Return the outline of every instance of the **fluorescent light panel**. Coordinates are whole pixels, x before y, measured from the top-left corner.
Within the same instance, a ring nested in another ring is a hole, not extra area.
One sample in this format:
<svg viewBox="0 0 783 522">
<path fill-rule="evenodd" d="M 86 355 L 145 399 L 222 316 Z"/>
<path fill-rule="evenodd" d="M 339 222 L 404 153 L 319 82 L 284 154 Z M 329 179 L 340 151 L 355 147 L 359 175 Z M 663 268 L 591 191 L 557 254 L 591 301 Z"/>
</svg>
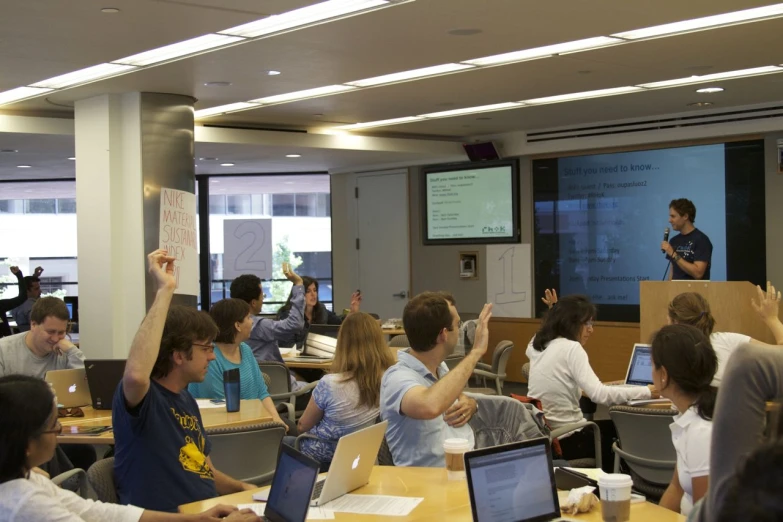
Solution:
<svg viewBox="0 0 783 522">
<path fill-rule="evenodd" d="M 194 117 L 197 119 L 233 112 L 249 109 L 260 106 L 260 104 L 245 102 L 240 102 L 204 109 L 194 111 Z"/>
<path fill-rule="evenodd" d="M 714 81 L 749 77 L 768 74 L 783 72 L 783 67 L 774 66 L 761 67 L 699 76 L 694 76 L 683 78 L 643 84 L 637 85 L 646 89 L 653 89 L 695 84 L 712 82 Z"/>
<path fill-rule="evenodd" d="M 347 130 L 357 130 L 367 128 L 399 124 L 422 120 L 425 118 L 421 116 L 411 116 L 409 117 L 405 117 L 383 120 L 372 122 L 360 123 L 336 127 L 332 129 Z"/>
<path fill-rule="evenodd" d="M 432 76 L 474 68 L 474 66 L 469 64 L 455 63 L 444 64 L 384 75 L 367 79 L 349 82 L 345 84 L 360 87 L 366 87 L 375 86 L 388 83 L 393 83 L 425 77 Z"/>
<path fill-rule="evenodd" d="M 243 40 L 243 38 L 217 34 L 207 34 L 205 35 L 144 52 L 114 61 L 112 63 L 124 64 L 136 66 L 146 66 L 161 62 L 175 59 L 184 56 L 223 46 Z"/>
<path fill-rule="evenodd" d="M 640 86 L 626 86 L 622 87 L 605 89 L 575 93 L 525 100 L 520 103 L 527 105 L 539 105 L 595 98 L 637 92 L 643 90 Z"/>
<path fill-rule="evenodd" d="M 136 68 L 133 66 L 108 63 L 98 65 L 75 71 L 32 84 L 31 87 L 38 87 L 54 89 L 60 89 L 78 84 L 85 83 L 116 75 Z"/>
<path fill-rule="evenodd" d="M 299 100 L 334 94 L 355 89 L 356 87 L 348 85 L 340 85 L 338 84 L 299 91 L 256 99 L 249 102 L 267 105 L 265 104 L 272 104 Z"/>
<path fill-rule="evenodd" d="M 564 54 L 591 50 L 624 43 L 622 39 L 601 36 L 585 39 L 518 51 L 469 60 L 460 63 L 464 63 L 479 66 L 487 66 L 507 64 L 549 57 L 559 54 Z"/>
<path fill-rule="evenodd" d="M 425 114 L 421 115 L 422 118 L 440 118 L 471 114 L 511 109 L 523 106 L 523 104 L 519 102 L 506 102 L 502 103 L 481 106 L 458 109 Z"/>
<path fill-rule="evenodd" d="M 666 24 L 635 30 L 613 34 L 611 36 L 628 40 L 634 40 L 682 34 L 725 26 L 751 22 L 783 16 L 783 4 L 775 4 L 767 6 L 732 12 Z"/>
<path fill-rule="evenodd" d="M 4 92 L 0 92 L 0 105 L 6 104 L 33 97 L 52 91 L 53 90 L 49 88 L 19 87 Z"/>
<path fill-rule="evenodd" d="M 222 34 L 250 38 L 255 38 L 321 22 L 343 16 L 374 8 L 393 5 L 387 0 L 331 0 L 323 2 L 245 24 L 218 32 Z"/>
</svg>

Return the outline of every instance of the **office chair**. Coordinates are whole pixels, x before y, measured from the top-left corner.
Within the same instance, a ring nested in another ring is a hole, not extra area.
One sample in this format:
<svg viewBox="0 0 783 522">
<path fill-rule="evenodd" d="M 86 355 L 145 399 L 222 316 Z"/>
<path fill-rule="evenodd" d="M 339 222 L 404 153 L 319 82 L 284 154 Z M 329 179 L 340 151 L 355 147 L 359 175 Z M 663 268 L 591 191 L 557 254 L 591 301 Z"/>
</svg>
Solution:
<svg viewBox="0 0 783 522">
<path fill-rule="evenodd" d="M 307 394 L 317 385 L 317 381 L 308 384 L 300 390 L 292 391 L 289 376 L 289 370 L 285 364 L 277 361 L 259 361 L 258 364 L 261 371 L 271 397 L 276 406 L 283 405 L 287 411 L 289 420 L 293 422 L 297 421 L 297 414 L 301 416 L 301 412 L 297 412 L 295 408 L 296 401 L 296 397 Z"/>
<path fill-rule="evenodd" d="M 90 492 L 86 472 L 80 468 L 75 468 L 51 478 L 51 481 L 56 485 L 62 488 L 79 494 L 82 498 L 89 499 L 90 497 Z"/>
<path fill-rule="evenodd" d="M 87 471 L 87 480 L 90 486 L 96 494 L 99 501 L 107 503 L 119 503 L 114 476 L 114 456 L 96 461 Z"/>
<path fill-rule="evenodd" d="M 210 456 L 216 468 L 234 478 L 260 486 L 268 484 L 271 480 L 275 471 L 280 443 L 285 433 L 285 427 L 281 424 L 274 422 L 268 422 L 248 426 L 207 429 L 212 447 Z"/>
<path fill-rule="evenodd" d="M 514 343 L 507 340 L 499 342 L 494 350 L 491 365 L 479 362 L 473 372 L 473 377 L 482 377 L 486 386 L 486 378 L 494 380 L 495 388 L 469 388 L 468 391 L 475 393 L 493 394 L 502 395 L 502 389 L 503 383 L 506 377 L 506 366 L 514 347 Z"/>
<path fill-rule="evenodd" d="M 402 335 L 397 335 L 393 337 L 390 341 L 388 345 L 391 348 L 403 348 L 410 347 L 410 343 L 406 334 L 400 334 Z"/>
</svg>

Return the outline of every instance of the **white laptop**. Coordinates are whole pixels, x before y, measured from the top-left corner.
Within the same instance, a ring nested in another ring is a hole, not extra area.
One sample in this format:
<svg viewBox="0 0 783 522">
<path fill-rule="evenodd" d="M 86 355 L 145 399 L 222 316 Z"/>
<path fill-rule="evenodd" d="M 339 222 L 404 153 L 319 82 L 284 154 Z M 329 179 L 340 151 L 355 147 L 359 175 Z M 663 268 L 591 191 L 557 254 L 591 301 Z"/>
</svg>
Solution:
<svg viewBox="0 0 783 522">
<path fill-rule="evenodd" d="M 625 385 L 632 386 L 645 386 L 653 384 L 652 371 L 653 365 L 650 345 L 637 343 L 634 346 L 627 371 L 625 381 Z"/>
<path fill-rule="evenodd" d="M 57 397 L 59 407 L 69 408 L 85 406 L 91 404 L 91 396 L 86 377 L 85 368 L 79 369 L 54 370 L 46 372 L 45 380 L 51 384 Z"/>
<path fill-rule="evenodd" d="M 319 359 L 333 359 L 336 349 L 337 339 L 326 335 L 318 334 L 310 331 L 307 335 L 302 355 L 290 360 L 303 360 L 308 361 L 314 358 Z"/>
<path fill-rule="evenodd" d="M 311 506 L 319 506 L 367 484 L 378 454 L 389 421 L 383 421 L 340 438 L 326 478 L 317 482 L 311 501 Z"/>
</svg>

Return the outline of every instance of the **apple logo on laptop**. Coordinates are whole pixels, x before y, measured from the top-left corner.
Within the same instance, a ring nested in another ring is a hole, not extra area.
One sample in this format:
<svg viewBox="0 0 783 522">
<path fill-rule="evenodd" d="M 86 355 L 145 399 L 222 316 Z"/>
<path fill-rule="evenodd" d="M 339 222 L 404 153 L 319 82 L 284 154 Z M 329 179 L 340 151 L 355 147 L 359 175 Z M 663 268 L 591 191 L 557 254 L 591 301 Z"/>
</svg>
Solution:
<svg viewBox="0 0 783 522">
<path fill-rule="evenodd" d="M 360 455 L 358 455 L 352 464 L 352 469 L 356 469 L 358 467 L 360 459 Z"/>
<path fill-rule="evenodd" d="M 69 393 L 75 393 L 76 391 L 76 384 L 72 384 L 68 389 Z"/>
</svg>

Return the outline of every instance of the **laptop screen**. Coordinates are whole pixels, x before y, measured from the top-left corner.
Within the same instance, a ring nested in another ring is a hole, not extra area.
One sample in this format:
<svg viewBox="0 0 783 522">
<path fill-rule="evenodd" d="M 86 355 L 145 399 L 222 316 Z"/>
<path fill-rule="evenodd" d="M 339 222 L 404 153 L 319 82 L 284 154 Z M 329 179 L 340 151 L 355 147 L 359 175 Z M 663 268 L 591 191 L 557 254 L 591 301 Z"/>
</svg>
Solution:
<svg viewBox="0 0 783 522">
<path fill-rule="evenodd" d="M 500 446 L 492 449 L 501 450 L 468 457 L 469 481 L 470 492 L 474 521 L 479 522 L 522 522 L 548 520 L 560 516 L 559 504 L 555 496 L 554 481 L 551 460 L 547 451 L 548 440 L 532 444 L 511 444 L 507 450 Z"/>
<path fill-rule="evenodd" d="M 629 367 L 626 384 L 644 386 L 653 384 L 652 373 L 652 364 L 651 347 L 646 345 L 636 345 L 634 349 Z"/>
<path fill-rule="evenodd" d="M 304 458 L 298 459 L 295 450 L 281 445 L 280 453 L 268 499 L 265 514 L 271 520 L 278 520 L 288 522 L 300 522 L 306 519 L 311 497 L 316 479 L 319 471 L 317 463 L 308 464 L 309 459 Z"/>
</svg>

